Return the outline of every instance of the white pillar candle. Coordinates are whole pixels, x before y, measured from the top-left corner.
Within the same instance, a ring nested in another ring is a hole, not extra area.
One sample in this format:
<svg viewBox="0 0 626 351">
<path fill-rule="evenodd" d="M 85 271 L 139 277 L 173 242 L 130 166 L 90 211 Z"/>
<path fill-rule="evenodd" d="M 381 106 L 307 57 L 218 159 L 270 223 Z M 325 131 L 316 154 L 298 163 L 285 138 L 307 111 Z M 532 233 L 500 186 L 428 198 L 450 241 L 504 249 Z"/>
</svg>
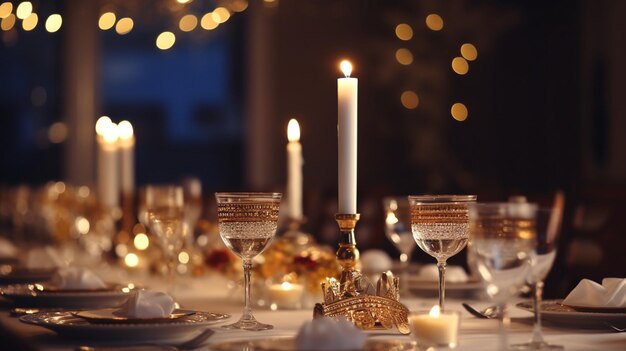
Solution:
<svg viewBox="0 0 626 351">
<path fill-rule="evenodd" d="M 358 80 L 350 77 L 352 66 L 349 61 L 345 60 L 341 62 L 340 67 L 346 78 L 338 78 L 338 204 L 338 212 L 342 214 L 353 214 L 357 213 L 357 146 L 358 124 L 357 112 Z"/>
<path fill-rule="evenodd" d="M 303 286 L 299 284 L 293 284 L 288 282 L 284 282 L 280 284 L 274 284 L 269 287 L 269 295 L 271 303 L 270 308 L 274 310 L 280 308 L 299 308 L 301 304 L 302 295 L 303 291 Z"/>
<path fill-rule="evenodd" d="M 288 170 L 287 193 L 288 212 L 291 219 L 301 219 L 303 214 L 302 207 L 302 186 L 303 182 L 302 171 L 303 160 L 302 153 L 302 146 L 300 142 L 300 129 L 297 120 L 291 119 L 288 124 L 287 133 L 289 142 L 287 146 Z"/>
<path fill-rule="evenodd" d="M 451 312 L 441 313 L 438 304 L 431 309 L 429 313 L 413 313 L 409 315 L 409 322 L 412 338 L 421 346 L 445 346 L 453 348 L 458 344 L 459 318 L 459 314 L 455 312 Z"/>
<path fill-rule="evenodd" d="M 119 138 L 118 143 L 121 168 L 121 190 L 124 195 L 134 193 L 135 183 L 134 150 L 135 150 L 135 140 L 133 128 L 131 123 L 127 121 L 121 121 L 118 125 L 118 130 Z"/>
<path fill-rule="evenodd" d="M 101 204 L 110 208 L 116 208 L 119 204 L 119 178 L 118 147 L 117 145 L 118 137 L 117 125 L 111 122 L 108 117 L 101 117 L 96 124 L 96 128 L 98 149 L 98 157 L 97 184 L 98 196 Z"/>
</svg>

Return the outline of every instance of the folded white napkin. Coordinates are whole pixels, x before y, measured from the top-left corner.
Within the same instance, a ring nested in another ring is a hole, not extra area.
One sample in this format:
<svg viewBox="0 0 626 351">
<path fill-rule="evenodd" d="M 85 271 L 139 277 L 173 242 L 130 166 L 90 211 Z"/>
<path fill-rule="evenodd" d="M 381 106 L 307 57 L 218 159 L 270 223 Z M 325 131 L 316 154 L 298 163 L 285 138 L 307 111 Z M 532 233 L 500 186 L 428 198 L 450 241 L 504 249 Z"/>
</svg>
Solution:
<svg viewBox="0 0 626 351">
<path fill-rule="evenodd" d="M 297 350 L 358 350 L 362 349 L 367 337 L 365 333 L 359 329 L 352 323 L 342 317 L 336 318 L 324 317 L 320 317 L 307 322 L 302 325 L 299 330 L 295 340 Z"/>
<path fill-rule="evenodd" d="M 57 251 L 53 247 L 49 246 L 44 247 L 36 248 L 30 250 L 27 255 L 25 263 L 26 267 L 32 269 L 50 269 L 57 268 L 65 266 L 65 263 Z"/>
<path fill-rule="evenodd" d="M 602 280 L 602 285 L 587 279 L 582 279 L 579 283 L 568 295 L 563 301 L 565 305 L 585 307 L 599 307 L 626 308 L 626 278 L 606 278 Z"/>
<path fill-rule="evenodd" d="M 463 267 L 459 266 L 451 265 L 446 267 L 445 276 L 445 281 L 452 283 L 460 283 L 467 282 L 469 278 Z M 438 281 L 438 268 L 436 264 L 429 264 L 422 266 L 417 277 L 418 280 L 434 281 Z"/>
<path fill-rule="evenodd" d="M 127 317 L 136 318 L 165 318 L 171 314 L 175 307 L 175 303 L 172 297 L 167 294 L 162 292 L 143 290 L 139 290 L 131 295 L 127 301 L 116 313 Z"/>
<path fill-rule="evenodd" d="M 15 258 L 17 253 L 17 249 L 14 244 L 7 239 L 5 238 L 0 238 L 0 258 Z"/>
<path fill-rule="evenodd" d="M 89 269 L 77 267 L 68 267 L 57 270 L 51 279 L 51 284 L 56 288 L 63 290 L 92 289 L 101 289 L 106 287 L 106 284 L 96 275 Z"/>
</svg>

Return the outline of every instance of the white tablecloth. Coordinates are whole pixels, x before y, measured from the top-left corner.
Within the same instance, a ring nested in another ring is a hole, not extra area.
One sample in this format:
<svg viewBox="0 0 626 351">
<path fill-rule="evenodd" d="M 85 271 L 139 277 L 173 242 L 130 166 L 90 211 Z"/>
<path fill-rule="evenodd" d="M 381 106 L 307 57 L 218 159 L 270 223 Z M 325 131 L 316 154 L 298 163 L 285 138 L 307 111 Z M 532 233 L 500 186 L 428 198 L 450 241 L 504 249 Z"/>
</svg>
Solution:
<svg viewBox="0 0 626 351">
<path fill-rule="evenodd" d="M 184 308 L 233 314 L 231 322 L 239 318 L 242 304 L 240 296 L 235 296 L 227 289 L 225 280 L 215 277 L 184 279 L 179 283 L 178 298 Z M 302 323 L 312 318 L 312 309 L 275 311 L 256 309 L 254 313 L 259 321 L 274 324 L 274 329 L 260 332 L 238 331 L 215 328 L 216 332 L 209 340 L 208 345 L 199 349 L 210 350 L 211 344 L 234 340 L 245 340 L 294 336 Z M 588 330 L 575 330 L 546 325 L 544 331 L 548 342 L 565 346 L 566 350 L 626 350 L 626 333 Z M 457 350 L 498 350 L 498 327 L 496 321 L 476 319 L 463 310 L 459 300 L 448 299 L 447 304 L 448 309 L 461 311 L 462 315 L 460 341 Z M 76 346 L 86 344 L 62 338 L 46 329 L 21 323 L 17 318 L 10 317 L 8 310 L 10 305 L 4 300 L 1 305 L 0 318 L 1 326 L 30 342 L 37 348 L 44 350 L 73 350 Z M 509 327 L 509 338 L 511 343 L 520 343 L 529 340 L 532 328 L 531 314 L 516 308 L 509 308 L 512 321 Z M 435 296 L 431 298 L 409 298 L 402 301 L 410 310 L 425 310 L 436 304 Z M 376 331 L 368 333 L 374 338 L 396 339 L 409 341 L 411 336 L 403 336 L 394 331 Z M 145 284 L 160 285 L 160 280 L 150 280 Z M 474 301 L 471 303 L 478 307 L 487 305 L 487 303 Z"/>
</svg>

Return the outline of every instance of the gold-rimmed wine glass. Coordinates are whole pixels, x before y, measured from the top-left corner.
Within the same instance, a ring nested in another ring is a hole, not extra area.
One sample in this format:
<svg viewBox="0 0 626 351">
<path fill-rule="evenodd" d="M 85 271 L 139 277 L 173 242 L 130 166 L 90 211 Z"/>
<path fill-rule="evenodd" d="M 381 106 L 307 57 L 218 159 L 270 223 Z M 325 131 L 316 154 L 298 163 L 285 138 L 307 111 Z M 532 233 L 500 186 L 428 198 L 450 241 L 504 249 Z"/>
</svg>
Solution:
<svg viewBox="0 0 626 351">
<path fill-rule="evenodd" d="M 225 326 L 225 328 L 251 330 L 262 330 L 273 329 L 272 325 L 260 323 L 254 318 L 250 304 L 250 276 L 253 258 L 259 254 L 269 245 L 276 233 L 280 202 L 282 194 L 278 193 L 260 193 L 238 192 L 224 193 L 215 193 L 217 204 L 219 233 L 227 247 L 243 260 L 244 280 L 244 309 L 241 317 L 236 323 Z"/>
<path fill-rule="evenodd" d="M 408 197 L 411 209 L 411 227 L 414 239 L 422 250 L 436 259 L 439 275 L 439 310 L 444 311 L 445 291 L 445 276 L 446 262 L 448 258 L 455 255 L 465 247 L 469 238 L 468 204 L 476 202 L 476 195 L 413 195 Z"/>
</svg>

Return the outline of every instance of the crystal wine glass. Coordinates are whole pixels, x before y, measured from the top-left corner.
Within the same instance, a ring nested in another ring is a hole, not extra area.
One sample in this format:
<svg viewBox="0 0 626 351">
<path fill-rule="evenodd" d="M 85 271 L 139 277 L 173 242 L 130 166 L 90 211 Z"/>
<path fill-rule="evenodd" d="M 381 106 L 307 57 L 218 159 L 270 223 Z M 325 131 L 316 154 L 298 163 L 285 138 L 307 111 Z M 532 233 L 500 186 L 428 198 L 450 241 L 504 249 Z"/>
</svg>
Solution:
<svg viewBox="0 0 626 351">
<path fill-rule="evenodd" d="M 404 282 L 401 286 L 401 294 L 405 294 L 408 290 L 407 277 L 408 269 L 411 259 L 412 253 L 416 246 L 416 242 L 413 238 L 411 227 L 410 206 L 406 197 L 386 197 L 382 199 L 385 212 L 385 233 L 387 237 L 394 245 L 400 253 L 400 273 Z"/>
<path fill-rule="evenodd" d="M 250 304 L 250 275 L 253 258 L 262 252 L 269 244 L 276 233 L 280 201 L 283 194 L 277 193 L 216 193 L 219 231 L 222 239 L 228 248 L 243 260 L 244 280 L 244 307 L 242 315 L 238 322 L 225 326 L 225 328 L 251 330 L 262 330 L 273 329 L 272 325 L 260 323 L 254 318 Z"/>
<path fill-rule="evenodd" d="M 526 343 L 512 345 L 513 348 L 519 350 L 538 350 L 563 349 L 563 346 L 550 344 L 545 341 L 542 330 L 541 317 L 541 306 L 543 290 L 543 281 L 548 274 L 554 262 L 556 256 L 562 218 L 563 200 L 563 194 L 558 192 L 554 206 L 551 208 L 541 208 L 536 211 L 536 236 L 537 244 L 530 257 L 531 270 L 527 278 L 527 283 L 529 283 L 533 289 L 534 324 L 532 337 L 530 341 Z"/>
<path fill-rule="evenodd" d="M 448 258 L 455 255 L 465 247 L 469 238 L 468 223 L 468 205 L 476 201 L 476 195 L 421 195 L 421 196 L 408 196 L 411 210 L 411 227 L 414 239 L 421 249 L 436 259 L 439 273 L 439 310 L 444 311 L 445 289 L 445 276 L 446 262 Z"/>
<path fill-rule="evenodd" d="M 146 221 L 152 233 L 156 238 L 160 248 L 167 262 L 168 288 L 168 293 L 173 296 L 175 292 L 176 268 L 178 256 L 183 247 L 184 241 L 184 233 L 183 229 L 184 221 L 184 200 L 182 187 L 174 185 L 147 185 L 143 194 L 144 198 L 140 202 L 139 218 L 141 222 Z"/>
<path fill-rule="evenodd" d="M 500 324 L 499 322 L 501 350 L 509 349 L 504 323 L 507 301 L 518 294 L 524 285 L 530 269 L 530 258 L 536 246 L 536 237 L 535 220 L 537 206 L 529 203 L 478 203 L 469 206 L 470 228 L 470 242 L 468 246 L 472 253 L 478 274 L 485 286 L 487 295 L 500 307 Z"/>
</svg>

